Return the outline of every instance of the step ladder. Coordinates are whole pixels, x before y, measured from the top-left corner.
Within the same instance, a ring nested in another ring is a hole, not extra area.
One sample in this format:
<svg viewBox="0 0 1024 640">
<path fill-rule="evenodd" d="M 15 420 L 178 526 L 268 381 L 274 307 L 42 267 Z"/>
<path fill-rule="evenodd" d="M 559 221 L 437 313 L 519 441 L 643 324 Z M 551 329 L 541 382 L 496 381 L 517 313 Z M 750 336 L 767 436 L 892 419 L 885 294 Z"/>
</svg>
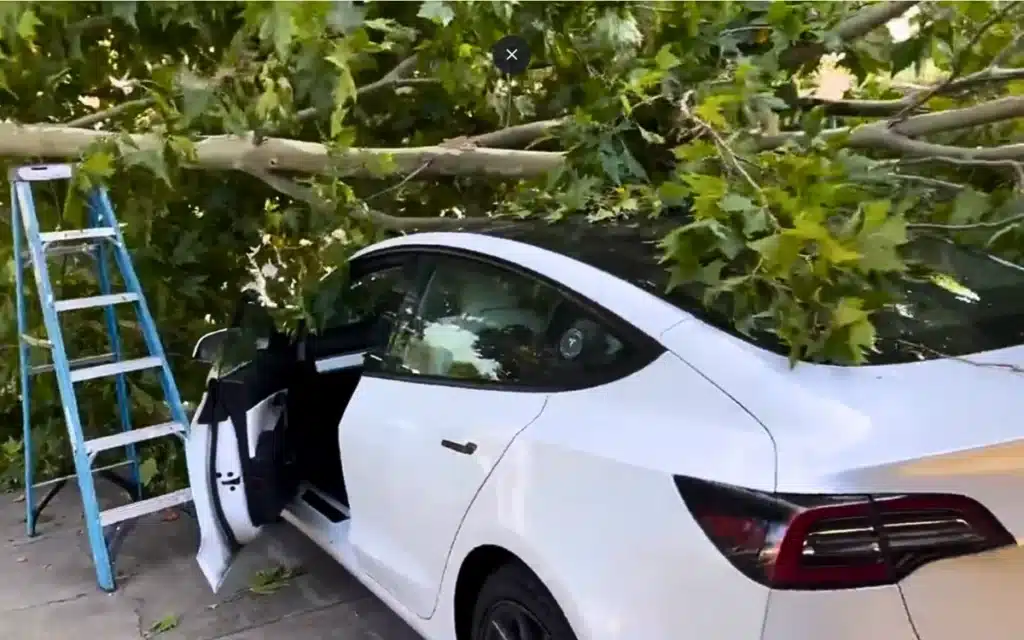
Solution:
<svg viewBox="0 0 1024 640">
<path fill-rule="evenodd" d="M 74 168 L 70 164 L 22 166 L 10 171 L 13 240 L 16 268 L 17 312 L 24 439 L 26 526 L 28 536 L 36 535 L 36 522 L 43 508 L 70 479 L 77 478 L 83 505 L 85 522 L 99 587 L 106 591 L 116 590 L 114 560 L 122 539 L 138 517 L 190 502 L 192 493 L 187 489 L 150 497 L 145 496 L 139 472 L 139 462 L 134 445 L 161 437 L 187 437 L 189 424 L 167 360 L 105 189 L 96 187 L 87 197 L 89 229 L 41 232 L 32 192 L 32 183 L 72 179 Z M 74 461 L 75 475 L 34 484 L 34 461 L 30 423 L 30 376 L 49 371 L 55 372 Z M 121 432 L 92 439 L 85 438 L 74 386 L 76 382 L 114 376 Z M 110 345 L 110 353 L 69 361 L 58 315 L 102 306 Z M 170 422 L 137 429 L 132 428 L 125 373 L 158 368 L 165 399 L 170 409 Z M 80 254 L 93 258 L 100 295 L 56 301 L 46 261 L 50 256 Z M 135 359 L 123 359 L 115 309 L 114 304 L 133 304 L 149 356 Z M 27 262 L 32 264 L 48 339 L 29 337 L 23 273 Z M 100 511 L 93 474 L 101 475 L 127 491 L 133 500 L 128 504 Z M 95 468 L 93 463 L 100 452 L 124 448 L 128 459 L 118 464 Z M 106 257 L 110 251 L 128 291 L 112 293 Z M 50 363 L 33 367 L 30 352 L 32 347 L 42 347 L 50 351 Z M 34 490 L 52 484 L 48 493 L 36 504 Z M 117 467 L 130 467 L 130 479 L 113 471 Z"/>
</svg>

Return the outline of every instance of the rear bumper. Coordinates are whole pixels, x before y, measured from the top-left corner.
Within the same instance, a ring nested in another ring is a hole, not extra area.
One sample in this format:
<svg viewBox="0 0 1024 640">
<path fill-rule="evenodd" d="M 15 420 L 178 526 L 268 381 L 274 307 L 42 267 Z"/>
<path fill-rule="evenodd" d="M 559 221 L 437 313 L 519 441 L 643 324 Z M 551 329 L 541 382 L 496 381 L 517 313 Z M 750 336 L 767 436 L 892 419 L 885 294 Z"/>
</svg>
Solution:
<svg viewBox="0 0 1024 640">
<path fill-rule="evenodd" d="M 762 640 L 900 640 L 918 640 L 911 625 L 897 587 L 889 586 L 845 591 L 774 591 L 770 594 Z M 932 640 L 923 634 L 920 640 Z"/>
<path fill-rule="evenodd" d="M 964 640 L 969 637 L 990 640 L 1021 640 L 1024 628 L 1024 547 L 1016 546 L 986 553 L 936 562 L 918 569 L 898 585 L 846 591 L 799 592 L 795 591 L 773 591 L 770 596 L 762 640 L 880 640 Z"/>
<path fill-rule="evenodd" d="M 941 561 L 922 567 L 904 580 L 901 586 L 907 605 L 921 640 L 963 640 L 968 637 L 989 640 L 1019 640 L 1024 634 L 1024 558 L 1024 547 L 1015 546 L 986 553 Z"/>
</svg>

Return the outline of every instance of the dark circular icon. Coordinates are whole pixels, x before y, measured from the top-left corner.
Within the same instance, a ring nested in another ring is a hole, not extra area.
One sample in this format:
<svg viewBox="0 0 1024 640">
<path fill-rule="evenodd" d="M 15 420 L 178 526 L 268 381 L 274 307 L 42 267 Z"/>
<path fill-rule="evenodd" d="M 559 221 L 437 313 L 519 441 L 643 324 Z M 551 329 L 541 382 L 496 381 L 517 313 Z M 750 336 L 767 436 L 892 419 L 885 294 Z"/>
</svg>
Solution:
<svg viewBox="0 0 1024 640">
<path fill-rule="evenodd" d="M 493 61 L 501 72 L 511 75 L 517 75 L 525 72 L 529 64 L 531 54 L 527 42 L 522 37 L 514 35 L 502 37 L 492 48 Z"/>
</svg>

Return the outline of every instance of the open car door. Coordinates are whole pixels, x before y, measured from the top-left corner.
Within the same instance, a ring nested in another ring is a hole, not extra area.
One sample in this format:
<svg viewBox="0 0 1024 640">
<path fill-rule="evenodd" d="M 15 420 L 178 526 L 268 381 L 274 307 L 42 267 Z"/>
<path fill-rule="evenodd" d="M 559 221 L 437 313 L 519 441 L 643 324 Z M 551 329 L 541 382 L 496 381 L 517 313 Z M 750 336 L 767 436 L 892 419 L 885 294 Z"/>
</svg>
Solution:
<svg viewBox="0 0 1024 640">
<path fill-rule="evenodd" d="M 234 558 L 244 545 L 256 538 L 262 526 L 276 520 L 297 491 L 299 480 L 288 440 L 287 385 L 296 364 L 296 348 L 286 336 L 275 331 L 271 319 L 264 308 L 245 300 L 232 328 L 207 334 L 197 344 L 193 357 L 212 364 L 205 393 L 194 416 L 185 449 L 189 477 L 200 534 L 200 543 L 197 560 L 212 589 L 216 592 L 221 586 Z"/>
</svg>

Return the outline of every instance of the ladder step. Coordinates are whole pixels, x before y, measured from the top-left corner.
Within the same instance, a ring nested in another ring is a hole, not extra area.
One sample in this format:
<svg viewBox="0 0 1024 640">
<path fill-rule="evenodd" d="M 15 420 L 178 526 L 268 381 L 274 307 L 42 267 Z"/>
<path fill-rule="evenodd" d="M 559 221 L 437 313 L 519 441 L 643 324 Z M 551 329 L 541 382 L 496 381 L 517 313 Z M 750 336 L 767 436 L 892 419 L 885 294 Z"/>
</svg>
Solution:
<svg viewBox="0 0 1024 640">
<path fill-rule="evenodd" d="M 110 450 L 133 444 L 142 442 L 173 434 L 184 433 L 185 426 L 176 422 L 167 422 L 151 426 L 122 432 L 85 441 L 86 453 L 91 456 L 103 451 Z"/>
<path fill-rule="evenodd" d="M 111 227 L 94 228 L 49 232 L 40 233 L 40 240 L 45 245 L 52 243 L 89 240 L 95 240 L 107 238 L 114 238 L 116 233 L 115 229 Z"/>
<path fill-rule="evenodd" d="M 155 356 L 146 357 L 72 370 L 71 375 L 72 382 L 76 382 L 124 373 L 158 367 L 162 366 L 162 360 Z"/>
<path fill-rule="evenodd" d="M 182 489 L 177 491 L 106 510 L 100 513 L 101 526 L 105 527 L 124 521 L 133 519 L 189 502 L 192 498 L 191 489 Z"/>
<path fill-rule="evenodd" d="M 140 297 L 137 293 L 129 293 L 124 293 L 110 294 L 56 301 L 54 305 L 57 312 L 98 307 L 103 307 L 121 303 L 138 301 Z"/>
<path fill-rule="evenodd" d="M 93 365 L 105 364 L 114 361 L 114 353 L 107 353 L 98 355 L 84 357 L 76 359 L 70 360 L 69 363 L 72 368 L 77 366 L 81 367 Z M 53 363 L 49 363 L 33 366 L 30 370 L 31 375 L 53 371 L 54 367 Z"/>
<path fill-rule="evenodd" d="M 84 242 L 76 244 L 66 244 L 52 245 L 46 248 L 45 253 L 46 257 L 54 257 L 74 255 L 80 254 L 91 257 L 93 248 L 96 246 L 94 242 Z M 31 252 L 27 250 L 22 250 L 21 256 L 27 260 L 31 260 Z"/>
<path fill-rule="evenodd" d="M 33 488 L 41 488 L 77 478 L 77 474 L 73 473 L 62 476 L 53 478 L 33 484 Z M 133 464 L 132 460 L 122 460 L 122 461 L 99 467 L 93 468 L 92 473 L 94 474 L 115 469 Z"/>
</svg>

